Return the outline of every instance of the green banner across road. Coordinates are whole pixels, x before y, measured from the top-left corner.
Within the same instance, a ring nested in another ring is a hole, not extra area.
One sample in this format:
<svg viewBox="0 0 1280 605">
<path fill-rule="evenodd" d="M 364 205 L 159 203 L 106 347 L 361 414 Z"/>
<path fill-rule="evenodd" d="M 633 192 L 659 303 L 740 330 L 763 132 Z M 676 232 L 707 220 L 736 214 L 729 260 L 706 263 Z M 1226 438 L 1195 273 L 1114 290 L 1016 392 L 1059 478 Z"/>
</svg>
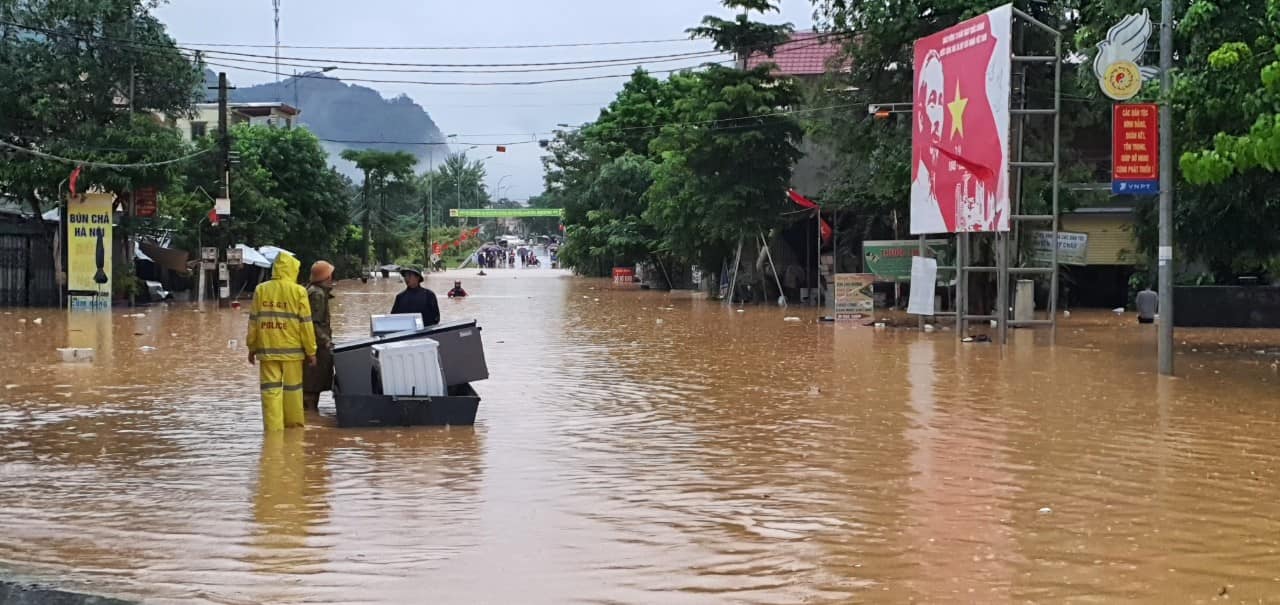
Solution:
<svg viewBox="0 0 1280 605">
<path fill-rule="evenodd" d="M 450 216 L 456 218 L 520 218 L 543 217 L 560 217 L 563 209 L 555 208 L 495 208 L 473 209 L 455 209 L 449 209 Z"/>
</svg>

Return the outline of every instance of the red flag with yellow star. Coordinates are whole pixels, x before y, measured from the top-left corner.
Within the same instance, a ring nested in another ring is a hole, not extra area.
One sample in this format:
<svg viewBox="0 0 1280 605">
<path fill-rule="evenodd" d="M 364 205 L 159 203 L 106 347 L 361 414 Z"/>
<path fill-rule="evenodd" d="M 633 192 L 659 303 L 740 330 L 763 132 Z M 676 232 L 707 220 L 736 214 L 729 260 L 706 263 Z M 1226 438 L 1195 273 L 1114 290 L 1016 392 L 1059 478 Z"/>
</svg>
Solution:
<svg viewBox="0 0 1280 605">
<path fill-rule="evenodd" d="M 914 53 L 914 88 L 911 206 L 911 234 L 1009 231 L 1009 171 L 1008 160 L 1012 9 L 1009 4 L 916 41 Z"/>
</svg>

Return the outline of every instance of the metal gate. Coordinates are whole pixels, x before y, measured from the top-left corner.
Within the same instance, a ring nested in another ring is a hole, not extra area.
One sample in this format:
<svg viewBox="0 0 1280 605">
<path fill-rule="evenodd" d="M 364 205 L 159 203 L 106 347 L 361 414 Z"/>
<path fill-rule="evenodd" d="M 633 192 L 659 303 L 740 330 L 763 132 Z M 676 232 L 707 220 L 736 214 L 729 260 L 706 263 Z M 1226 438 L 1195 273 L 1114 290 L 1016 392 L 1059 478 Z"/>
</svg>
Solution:
<svg viewBox="0 0 1280 605">
<path fill-rule="evenodd" d="M 59 302 L 59 293 L 56 281 L 51 239 L 46 235 L 32 233 L 0 234 L 0 306 L 57 306 Z"/>
<path fill-rule="evenodd" d="M 28 298 L 27 293 L 27 269 L 29 264 L 28 255 L 28 237 L 21 235 L 0 235 L 0 306 L 26 306 Z"/>
</svg>

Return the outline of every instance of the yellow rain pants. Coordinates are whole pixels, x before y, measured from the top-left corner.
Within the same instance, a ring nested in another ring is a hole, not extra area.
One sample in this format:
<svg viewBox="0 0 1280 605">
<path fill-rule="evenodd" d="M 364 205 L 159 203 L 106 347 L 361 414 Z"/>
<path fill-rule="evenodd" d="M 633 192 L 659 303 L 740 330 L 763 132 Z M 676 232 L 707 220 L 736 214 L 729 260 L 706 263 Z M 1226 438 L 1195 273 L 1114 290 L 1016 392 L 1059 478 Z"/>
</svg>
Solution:
<svg viewBox="0 0 1280 605">
<path fill-rule="evenodd" d="M 304 426 L 303 403 L 303 363 L 306 358 L 315 356 L 317 352 L 312 315 L 306 290 L 296 283 L 300 264 L 290 253 L 280 252 L 274 263 L 271 279 L 257 286 L 249 319 L 246 343 L 259 364 L 264 428 L 268 431 Z"/>
<path fill-rule="evenodd" d="M 305 426 L 303 399 L 303 361 L 281 361 L 259 360 L 263 422 L 265 431 L 280 431 L 286 428 L 301 427 Z"/>
</svg>

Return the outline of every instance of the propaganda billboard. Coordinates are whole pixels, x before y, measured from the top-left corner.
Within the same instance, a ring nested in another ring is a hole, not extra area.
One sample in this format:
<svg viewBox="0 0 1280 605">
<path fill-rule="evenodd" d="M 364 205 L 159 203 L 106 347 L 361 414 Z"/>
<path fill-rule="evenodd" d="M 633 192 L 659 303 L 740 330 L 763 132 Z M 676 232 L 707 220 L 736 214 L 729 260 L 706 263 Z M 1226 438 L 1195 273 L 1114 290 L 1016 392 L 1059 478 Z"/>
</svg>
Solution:
<svg viewBox="0 0 1280 605">
<path fill-rule="evenodd" d="M 911 207 L 910 223 L 912 235 L 966 232 L 1008 231 L 1010 216 L 1008 154 L 1010 114 L 1012 5 L 1005 5 L 915 42 L 914 69 Z"/>
</svg>

